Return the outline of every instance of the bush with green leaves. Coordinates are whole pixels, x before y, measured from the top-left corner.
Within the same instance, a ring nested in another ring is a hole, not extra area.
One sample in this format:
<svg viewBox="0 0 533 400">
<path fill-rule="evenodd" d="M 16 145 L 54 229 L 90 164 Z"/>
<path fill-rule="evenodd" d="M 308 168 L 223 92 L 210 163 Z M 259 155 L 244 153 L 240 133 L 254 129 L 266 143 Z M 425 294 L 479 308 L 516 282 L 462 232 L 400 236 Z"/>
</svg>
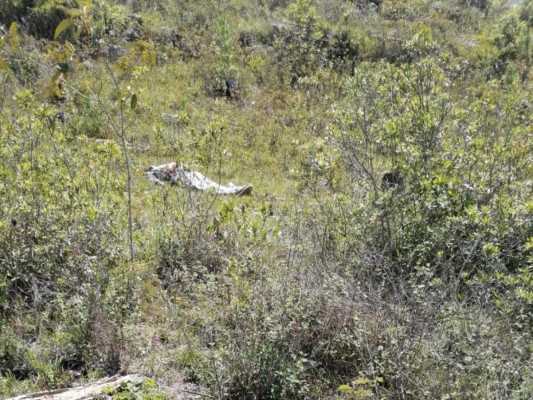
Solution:
<svg viewBox="0 0 533 400">
<path fill-rule="evenodd" d="M 531 62 L 529 2 L 513 7 L 504 2 L 385 0 L 375 7 L 364 1 L 213 1 L 12 1 L 0 3 L 1 17 L 19 21 L 19 27 L 0 26 L 0 394 L 8 396 L 45 388 L 63 387 L 120 371 L 147 375 L 172 390 L 180 376 L 201 385 L 206 398 L 339 398 L 343 399 L 530 398 L 532 383 L 532 173 Z M 253 196 L 230 198 L 173 185 L 151 186 L 143 173 L 148 166 L 177 161 L 220 182 L 252 183 Z M 117 398 L 150 398 L 163 396 L 152 388 L 130 386 L 108 394 Z M 43 17 L 45 31 L 32 34 L 57 40 L 33 39 L 22 20 Z M 239 96 L 223 97 L 227 78 L 239 80 Z M 66 13 L 52 30 L 56 9 Z M 130 26 L 138 31 L 128 37 L 123 34 Z"/>
<path fill-rule="evenodd" d="M 61 24 L 65 21 L 79 22 L 78 26 L 84 25 L 86 32 L 78 31 L 76 35 L 71 31 L 68 37 L 72 40 L 84 33 L 94 40 L 100 39 L 112 30 L 117 34 L 122 33 L 129 25 L 129 21 L 122 6 L 101 0 L 6 0 L 0 7 L 1 22 L 8 25 L 16 21 L 21 27 L 24 32 L 37 38 L 54 39 L 59 36 L 57 32 L 58 28 L 63 32 L 67 27 Z"/>
<path fill-rule="evenodd" d="M 485 99 L 461 99 L 461 105 L 454 106 L 455 93 L 450 90 L 456 84 L 453 66 L 440 67 L 431 58 L 399 67 L 384 66 L 396 80 L 389 81 L 363 64 L 346 84 L 346 108 L 339 109 L 338 137 L 346 158 L 346 167 L 362 180 L 375 205 L 381 209 L 379 241 L 389 248 L 391 255 L 406 273 L 417 266 L 431 265 L 437 275 L 456 276 L 461 273 L 468 276 L 484 269 L 496 271 L 503 267 L 510 272 L 527 262 L 529 255 L 523 251 L 531 232 L 525 205 L 529 196 L 523 190 L 522 182 L 526 179 L 527 147 L 508 145 L 519 142 L 525 133 L 520 116 L 520 104 L 526 100 L 511 94 L 495 104 L 489 84 Z M 405 187 L 386 190 L 381 181 L 383 174 L 391 169 L 399 169 L 407 182 Z M 489 117 L 479 103 L 490 104 L 493 110 Z M 503 192 L 506 199 L 513 198 L 513 205 L 502 200 Z M 493 262 L 495 257 L 501 257 L 502 264 Z M 468 118 L 468 126 L 461 122 L 463 117 Z M 382 97 L 379 93 L 390 93 L 391 97 Z M 525 210 L 524 217 L 518 217 L 520 210 Z M 487 169 L 475 168 L 481 164 L 486 165 Z"/>
<path fill-rule="evenodd" d="M 123 191 L 124 183 L 122 178 L 110 172 L 121 160 L 120 148 L 114 143 L 94 143 L 78 138 L 76 146 L 68 146 L 72 141 L 62 123 L 56 120 L 57 111 L 53 105 L 38 102 L 36 95 L 31 89 L 18 88 L 12 101 L 6 105 L 13 113 L 13 124 L 2 133 L 2 160 L 0 194 L 3 200 L 3 206 L 0 212 L 0 273 L 2 280 L 0 287 L 0 312 L 2 316 L 2 336 L 7 339 L 11 328 L 20 323 L 18 344 L 26 349 L 30 342 L 35 343 L 35 349 L 24 351 L 13 359 L 11 350 L 2 356 L 3 371 L 23 370 L 26 376 L 39 376 L 39 386 L 51 388 L 64 384 L 62 361 L 74 359 L 96 370 L 115 372 L 120 369 L 121 331 L 124 321 L 135 315 L 135 281 L 120 272 L 124 248 L 116 242 L 123 236 L 124 214 L 115 211 L 124 201 Z M 39 333 L 43 330 L 55 332 L 54 342 Z M 29 324 L 23 319 L 33 315 L 34 322 Z"/>
<path fill-rule="evenodd" d="M 155 383 L 152 379 L 148 379 L 143 382 L 139 383 L 127 382 L 123 382 L 117 389 L 107 388 L 103 391 L 105 396 L 114 400 L 163 400 L 168 399 L 168 396 L 158 390 Z M 102 396 L 92 399 L 97 400 Z"/>
<path fill-rule="evenodd" d="M 278 59 L 280 73 L 284 74 L 280 79 L 286 79 L 292 85 L 296 85 L 299 79 L 312 75 L 319 68 L 327 65 L 326 52 L 322 43 L 326 40 L 325 34 L 318 21 L 317 12 L 312 2 L 306 0 L 302 0 L 294 3 L 287 7 L 285 11 L 290 24 L 280 24 L 279 33 L 275 35 L 274 45 L 277 50 L 276 54 Z"/>
</svg>

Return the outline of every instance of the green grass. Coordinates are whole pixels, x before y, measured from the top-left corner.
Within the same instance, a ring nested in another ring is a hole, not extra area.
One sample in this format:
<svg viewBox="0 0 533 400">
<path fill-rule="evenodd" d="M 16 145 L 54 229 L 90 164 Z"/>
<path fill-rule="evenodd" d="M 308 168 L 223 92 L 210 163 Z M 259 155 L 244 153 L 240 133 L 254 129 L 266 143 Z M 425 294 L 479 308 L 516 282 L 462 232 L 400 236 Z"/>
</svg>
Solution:
<svg viewBox="0 0 533 400">
<path fill-rule="evenodd" d="M 494 3 L 487 13 L 459 2 L 385 1 L 378 12 L 365 11 L 360 2 L 332 1 L 265 2 L 245 1 L 155 2 L 137 1 L 105 9 L 111 21 L 122 21 L 131 10 L 142 14 L 145 43 L 135 47 L 122 42 L 122 31 L 104 33 L 100 43 L 81 37 L 73 58 L 59 46 L 42 52 L 43 44 L 21 32 L 1 33 L 0 116 L 0 396 L 72 385 L 118 371 L 137 372 L 171 388 L 178 375 L 200 385 L 208 398 L 337 398 L 341 399 L 446 398 L 529 398 L 531 394 L 532 277 L 531 94 L 531 31 L 524 11 Z M 152 185 L 143 174 L 146 167 L 176 160 L 219 181 L 254 185 L 251 197 L 220 197 L 179 187 Z M 126 150 L 130 160 L 134 262 L 129 261 Z M 129 59 L 105 65 L 106 44 L 115 43 L 127 49 Z M 214 90 L 230 77 L 239 80 L 239 98 L 229 99 Z M 388 190 L 382 186 L 383 174 L 395 169 L 400 170 L 406 184 Z M 70 357 L 84 361 L 85 375 L 77 381 L 63 365 Z M 334 57 L 339 38 L 349 39 L 355 53 L 342 60 Z M 60 87 L 53 79 L 57 62 L 69 62 L 73 68 Z M 242 34 L 250 34 L 272 47 L 250 49 L 238 41 Z M 194 55 L 173 46 L 167 36 L 174 29 Z M 45 87 L 60 89 L 66 101 L 57 103 L 46 95 Z M 522 14 L 513 31 L 503 23 Z M 119 132 L 123 117 L 126 146 L 123 150 Z M 13 371 L 26 370 L 25 379 L 16 380 Z M 274 21 L 288 25 L 274 35 Z M 67 117 L 64 123 L 53 118 L 59 110 Z M 137 98 L 136 109 L 129 109 L 133 92 Z M 149 51 L 155 51 L 158 62 L 152 63 Z M 109 20 L 93 21 L 101 28 Z M 120 112 L 120 96 L 126 107 Z"/>
</svg>

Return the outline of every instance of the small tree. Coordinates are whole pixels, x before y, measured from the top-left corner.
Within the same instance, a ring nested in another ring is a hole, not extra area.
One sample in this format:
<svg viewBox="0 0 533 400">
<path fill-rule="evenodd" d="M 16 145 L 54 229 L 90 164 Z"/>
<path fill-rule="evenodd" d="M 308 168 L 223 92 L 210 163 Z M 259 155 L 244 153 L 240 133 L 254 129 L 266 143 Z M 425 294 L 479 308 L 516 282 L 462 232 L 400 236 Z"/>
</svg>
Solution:
<svg viewBox="0 0 533 400">
<path fill-rule="evenodd" d="M 127 175 L 128 215 L 128 234 L 130 261 L 134 260 L 131 181 L 131 159 L 127 145 L 127 129 L 126 120 L 128 107 L 132 112 L 136 109 L 138 102 L 138 97 L 129 84 L 133 73 L 139 65 L 156 65 L 157 57 L 152 45 L 147 42 L 138 40 L 128 47 L 128 52 L 112 65 L 106 63 L 107 71 L 115 90 L 115 102 L 112 108 L 108 108 L 110 104 L 100 97 L 100 93 L 92 91 L 88 97 L 99 105 L 113 131 L 121 143 Z M 70 17 L 62 21 L 57 27 L 55 33 L 55 38 L 59 37 L 65 30 L 71 27 L 76 27 L 76 36 L 89 35 L 92 31 L 92 0 L 76 0 L 77 8 L 68 8 L 67 11 Z M 56 71 L 50 81 L 50 92 L 60 96 L 62 84 L 66 82 L 72 64 L 76 60 L 73 56 L 74 48 L 67 40 L 64 47 L 70 51 L 67 63 L 63 50 L 55 53 L 61 61 L 56 66 Z"/>
</svg>

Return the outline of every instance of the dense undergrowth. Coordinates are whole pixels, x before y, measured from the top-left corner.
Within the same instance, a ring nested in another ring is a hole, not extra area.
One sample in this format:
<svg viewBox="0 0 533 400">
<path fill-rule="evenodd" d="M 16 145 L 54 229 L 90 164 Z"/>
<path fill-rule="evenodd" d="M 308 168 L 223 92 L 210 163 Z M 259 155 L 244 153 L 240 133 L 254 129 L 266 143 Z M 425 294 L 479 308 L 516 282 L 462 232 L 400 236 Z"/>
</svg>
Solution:
<svg viewBox="0 0 533 400">
<path fill-rule="evenodd" d="M 168 385 L 177 373 L 202 386 L 206 398 L 273 399 L 320 398 L 359 399 L 529 399 L 533 394 L 533 185 L 532 48 L 533 8 L 530 2 L 474 0 L 364 0 L 230 1 L 6 0 L 0 6 L 0 394 L 5 397 L 33 390 L 58 388 L 119 371 L 137 372 Z M 142 174 L 147 166 L 177 160 L 219 181 L 254 184 L 253 196 L 225 198 L 175 187 L 153 187 Z"/>
</svg>

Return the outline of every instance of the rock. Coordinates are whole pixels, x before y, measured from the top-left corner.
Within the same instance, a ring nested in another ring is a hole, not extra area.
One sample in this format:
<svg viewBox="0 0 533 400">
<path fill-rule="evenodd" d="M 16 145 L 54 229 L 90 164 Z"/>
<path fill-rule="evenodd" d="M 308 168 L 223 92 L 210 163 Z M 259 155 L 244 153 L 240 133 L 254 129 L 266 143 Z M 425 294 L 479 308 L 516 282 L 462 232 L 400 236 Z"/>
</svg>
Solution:
<svg viewBox="0 0 533 400">
<path fill-rule="evenodd" d="M 141 25 L 143 24 L 143 20 L 141 15 L 137 13 L 133 13 L 126 16 L 128 17 L 128 18 L 138 24 Z"/>
<path fill-rule="evenodd" d="M 396 170 L 394 170 L 384 174 L 382 180 L 381 189 L 384 190 L 391 189 L 396 187 L 401 188 L 403 188 L 404 184 L 404 179 L 403 175 L 400 171 Z"/>
<path fill-rule="evenodd" d="M 17 366 L 10 371 L 12 375 L 16 380 L 21 381 L 29 378 L 32 373 L 32 371 L 25 365 L 20 365 L 22 366 Z"/>
<path fill-rule="evenodd" d="M 267 53 L 275 51 L 274 50 L 274 48 L 272 46 L 260 44 L 256 44 L 249 47 L 249 51 L 257 53 L 258 52 L 263 52 Z"/>
<path fill-rule="evenodd" d="M 193 58 L 197 57 L 198 53 L 197 51 L 188 39 L 180 33 L 177 29 L 173 29 L 169 34 L 170 40 L 174 48 L 178 49 L 180 51 L 184 58 Z"/>
<path fill-rule="evenodd" d="M 249 32 L 241 32 L 239 36 L 239 42 L 242 48 L 243 47 L 249 47 L 253 46 L 256 42 L 256 40 L 254 34 Z"/>
<path fill-rule="evenodd" d="M 56 113 L 55 118 L 62 123 L 66 122 L 65 121 L 65 115 L 63 111 L 58 111 L 60 112 Z"/>
<path fill-rule="evenodd" d="M 107 49 L 107 58 L 111 61 L 115 61 L 126 54 L 126 50 L 118 45 L 110 44 Z"/>
<path fill-rule="evenodd" d="M 225 94 L 227 98 L 231 98 L 234 99 L 238 97 L 238 89 L 239 85 L 237 80 L 233 79 L 228 79 L 225 81 L 226 87 L 226 89 Z"/>
<path fill-rule="evenodd" d="M 60 365 L 61 369 L 69 373 L 76 379 L 86 374 L 86 366 L 84 361 L 80 358 L 67 358 L 61 360 Z"/>
<path fill-rule="evenodd" d="M 125 32 L 125 37 L 128 42 L 132 42 L 138 40 L 142 38 L 142 30 L 140 29 L 140 25 L 139 27 L 133 27 L 129 29 Z"/>
<path fill-rule="evenodd" d="M 184 38 L 177 29 L 174 29 L 169 33 L 170 39 L 174 47 L 179 48 L 180 44 L 184 39 Z"/>
</svg>

